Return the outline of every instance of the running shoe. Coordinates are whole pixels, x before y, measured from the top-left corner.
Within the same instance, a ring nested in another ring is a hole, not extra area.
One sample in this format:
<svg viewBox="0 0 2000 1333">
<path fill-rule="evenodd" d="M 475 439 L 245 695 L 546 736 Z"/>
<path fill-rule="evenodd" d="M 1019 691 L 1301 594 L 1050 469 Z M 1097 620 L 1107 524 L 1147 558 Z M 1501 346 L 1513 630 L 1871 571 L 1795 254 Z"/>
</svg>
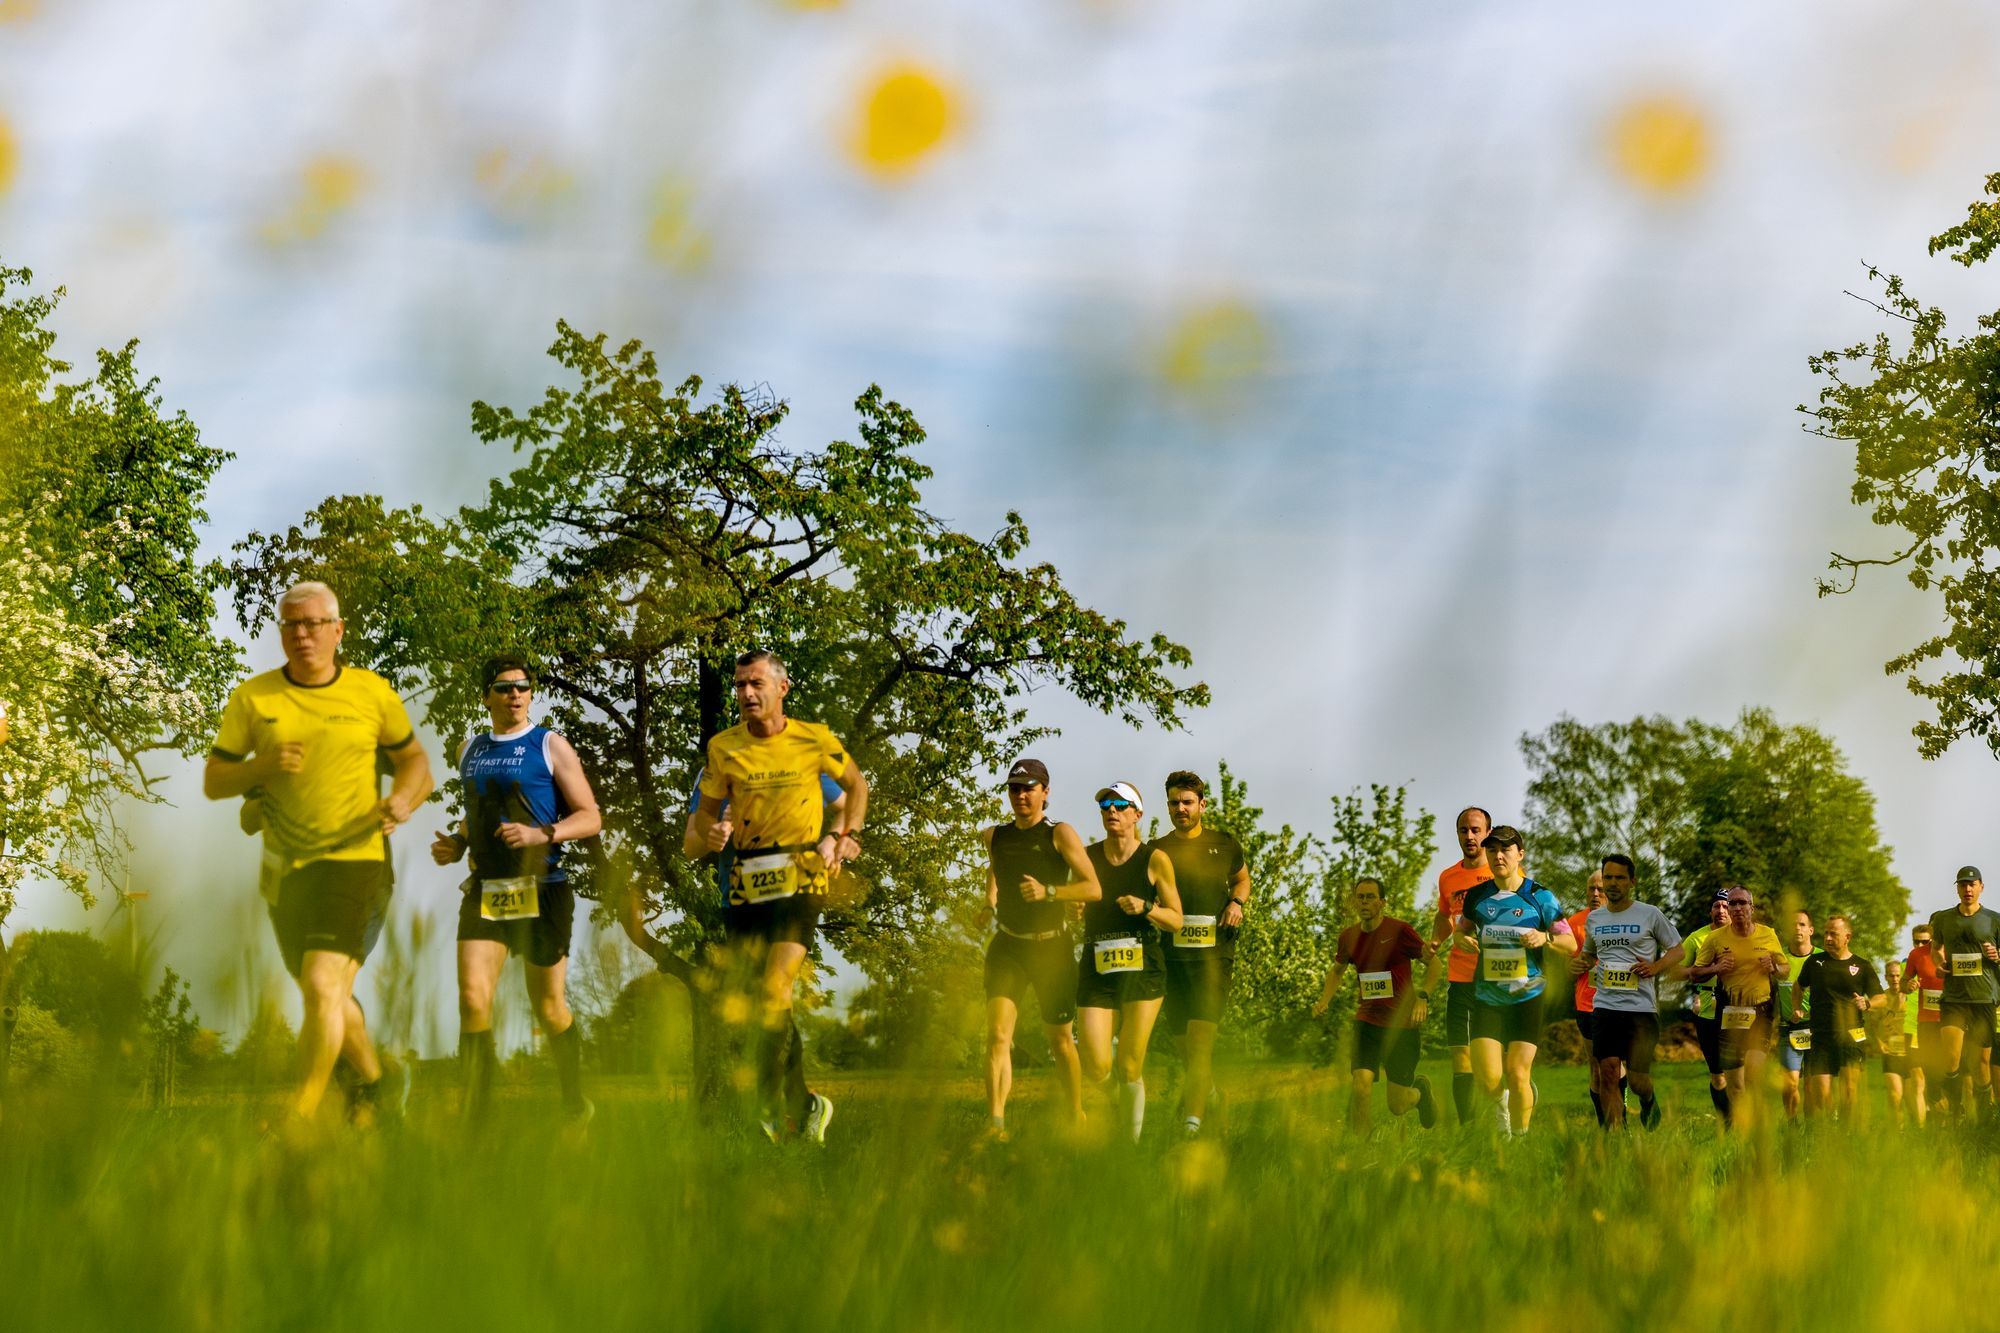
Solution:
<svg viewBox="0 0 2000 1333">
<path fill-rule="evenodd" d="M 829 1098 L 813 1092 L 804 1123 L 804 1134 L 818 1144 L 824 1146 L 826 1130 L 833 1117 L 834 1107 Z"/>
<path fill-rule="evenodd" d="M 1437 1119 L 1437 1107 L 1433 1094 L 1431 1082 L 1427 1075 L 1418 1075 L 1415 1084 L 1418 1095 L 1417 1109 L 1421 1127 L 1428 1129 L 1434 1127 Z"/>
<path fill-rule="evenodd" d="M 1656 1129 L 1661 1122 L 1662 1114 L 1660 1103 L 1657 1097 L 1650 1103 L 1642 1103 L 1639 1117 L 1643 1127 L 1649 1131 Z"/>
</svg>

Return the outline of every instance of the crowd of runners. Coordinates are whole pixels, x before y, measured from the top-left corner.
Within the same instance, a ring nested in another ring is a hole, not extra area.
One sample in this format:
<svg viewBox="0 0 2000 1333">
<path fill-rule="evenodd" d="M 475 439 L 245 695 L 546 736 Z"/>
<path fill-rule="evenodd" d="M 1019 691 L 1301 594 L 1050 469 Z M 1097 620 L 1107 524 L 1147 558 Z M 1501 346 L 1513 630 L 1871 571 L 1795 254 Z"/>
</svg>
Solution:
<svg viewBox="0 0 2000 1333">
<path fill-rule="evenodd" d="M 1701 926 L 1684 936 L 1660 907 L 1642 900 L 1633 859 L 1608 849 L 1574 913 L 1526 872 L 1523 834 L 1474 806 L 1456 817 L 1456 853 L 1417 923 L 1390 917 L 1384 884 L 1366 877 L 1350 886 L 1355 922 L 1340 934 L 1313 1014 L 1324 1015 L 1352 975 L 1349 1123 L 1367 1130 L 1378 1077 L 1391 1115 L 1438 1123 L 1437 1091 L 1419 1068 L 1425 1023 L 1442 1002 L 1456 1120 L 1527 1135 L 1537 1107 L 1534 1067 L 1548 1019 L 1572 1011 L 1590 1052 L 1590 1101 L 1607 1131 L 1662 1123 L 1653 1075 L 1674 982 L 1708 1071 L 1712 1105 L 1724 1126 L 1749 1126 L 1766 1114 L 1860 1116 L 1864 1068 L 1878 1059 L 1895 1117 L 1918 1124 L 1940 1114 L 1975 1119 L 1992 1106 L 1991 1051 L 2000 996 L 2000 915 L 1982 907 L 1979 869 L 1957 872 L 1958 903 L 1915 927 L 1910 954 L 1878 970 L 1851 950 L 1852 926 L 1842 914 L 1763 920 L 1748 886 L 1724 885 Z M 987 1132 L 1006 1139 L 1018 1019 L 1031 992 L 1069 1118 L 1106 1114 L 1135 1142 L 1144 1130 L 1148 1049 L 1163 1020 L 1180 1056 L 1178 1133 L 1199 1137 L 1221 1099 L 1212 1062 L 1254 884 L 1242 846 L 1206 822 L 1208 787 L 1194 772 L 1172 772 L 1159 789 L 1171 831 L 1143 839 L 1148 793 L 1123 779 L 1096 790 L 1101 838 L 1049 818 L 1049 770 L 1024 757 L 1006 775 L 1008 818 L 984 831 Z M 277 608 L 285 665 L 246 680 L 230 697 L 204 775 L 210 799 L 242 799 L 242 827 L 263 837 L 262 888 L 282 957 L 305 1002 L 292 1115 L 311 1119 L 337 1079 L 352 1117 L 365 1121 L 407 1096 L 408 1072 L 374 1049 L 353 985 L 383 926 L 392 886 L 387 842 L 433 791 L 432 767 L 401 700 L 382 677 L 339 661 L 344 625 L 333 589 L 309 582 L 288 589 Z M 825 1140 L 834 1104 L 809 1088 L 793 1001 L 830 885 L 863 850 L 869 783 L 827 727 L 787 716 L 784 662 L 761 650 L 737 658 L 733 684 L 741 721 L 709 739 L 683 833 L 683 855 L 712 864 L 726 944 L 714 956 L 754 1016 L 757 1118 L 765 1135 Z M 480 675 L 490 726 L 458 748 L 463 819 L 431 842 L 437 865 L 470 860 L 456 921 L 465 1115 L 486 1115 L 496 1063 L 494 992 L 508 953 L 519 956 L 573 1132 L 589 1123 L 578 1030 L 564 995 L 575 905 L 562 848 L 601 831 L 597 802 L 574 747 L 533 720 L 535 672 L 522 657 L 493 656 Z M 656 961 L 667 957 L 631 898 L 622 916 L 628 935 Z"/>
</svg>

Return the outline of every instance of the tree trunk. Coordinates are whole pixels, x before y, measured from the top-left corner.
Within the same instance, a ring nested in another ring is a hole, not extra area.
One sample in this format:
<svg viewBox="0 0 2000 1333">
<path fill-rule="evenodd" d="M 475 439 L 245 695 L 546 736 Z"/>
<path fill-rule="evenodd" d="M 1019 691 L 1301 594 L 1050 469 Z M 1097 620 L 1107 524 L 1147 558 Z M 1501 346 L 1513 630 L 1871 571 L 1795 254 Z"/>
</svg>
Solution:
<svg viewBox="0 0 2000 1333">
<path fill-rule="evenodd" d="M 719 668 L 705 657 L 698 661 L 698 687 L 699 725 L 698 750 L 704 753 L 709 739 L 724 728 L 727 687 L 727 681 Z"/>
<path fill-rule="evenodd" d="M 17 1011 L 12 987 L 10 958 L 5 940 L 0 938 L 0 1112 L 4 1112 L 8 1096 L 9 1064 L 11 1053 L 11 1042 L 17 1019 Z"/>
</svg>

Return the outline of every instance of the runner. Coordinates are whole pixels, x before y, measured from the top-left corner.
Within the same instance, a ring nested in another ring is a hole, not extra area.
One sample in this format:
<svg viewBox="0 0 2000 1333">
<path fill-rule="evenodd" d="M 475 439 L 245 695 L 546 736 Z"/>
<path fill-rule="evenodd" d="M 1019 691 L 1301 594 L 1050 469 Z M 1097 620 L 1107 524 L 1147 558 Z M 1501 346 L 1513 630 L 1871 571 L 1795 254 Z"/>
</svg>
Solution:
<svg viewBox="0 0 2000 1333">
<path fill-rule="evenodd" d="M 1481 843 L 1491 830 L 1490 814 L 1480 807 L 1469 807 L 1459 813 L 1455 825 L 1461 859 L 1446 867 L 1438 876 L 1438 898 L 1431 935 L 1433 949 L 1444 947 L 1448 955 L 1445 1031 L 1452 1068 L 1452 1096 L 1459 1124 L 1468 1123 L 1472 1117 L 1474 1084 L 1470 1053 L 1470 1027 L 1478 969 L 1477 953 L 1447 947 L 1456 933 L 1468 890 L 1493 878 Z M 1434 987 L 1427 998 L 1435 1003 Z"/>
<path fill-rule="evenodd" d="M 794 985 L 809 953 L 829 882 L 861 849 L 858 837 L 867 813 L 868 782 L 843 746 L 824 725 L 787 718 L 782 707 L 791 687 L 787 668 L 773 653 L 755 649 L 736 658 L 733 689 L 743 721 L 709 739 L 697 808 L 688 820 L 682 852 L 691 859 L 733 851 L 729 905 L 723 912 L 728 967 L 755 980 L 761 1032 L 756 1056 L 760 1127 L 773 1142 L 796 1130 L 822 1145 L 834 1105 L 804 1085 L 803 1048 L 793 1016 Z M 821 774 L 837 779 L 846 797 L 835 828 L 827 828 L 819 781 Z"/>
<path fill-rule="evenodd" d="M 1922 1071 L 1916 1064 L 1914 1055 L 1920 1024 L 1917 999 L 1904 993 L 1905 966 L 1901 960 L 1891 958 L 1885 965 L 1884 990 L 1888 1010 L 1880 1019 L 1879 1040 L 1884 1078 L 1892 1110 L 1899 1128 L 1911 1117 L 1920 1127 L 1924 1122 L 1921 1088 Z"/>
<path fill-rule="evenodd" d="M 1729 924 L 1705 937 L 1691 978 L 1717 977 L 1720 1003 L 1721 1065 L 1728 1082 L 1722 1109 L 1725 1123 L 1748 1129 L 1758 1119 L 1761 1070 L 1773 1040 L 1774 979 L 1787 975 L 1784 951 L 1772 929 L 1754 919 L 1754 898 L 1744 886 L 1732 885 L 1728 890 Z"/>
<path fill-rule="evenodd" d="M 1099 790 L 1096 797 L 1106 837 L 1086 849 L 1101 895 L 1082 904 L 1084 947 L 1078 963 L 1078 1024 L 1082 1076 L 1088 1082 L 1101 1085 L 1116 1074 L 1115 1104 L 1133 1143 L 1141 1138 L 1145 1109 L 1144 1067 L 1147 1047 L 1166 992 L 1163 931 L 1170 932 L 1180 925 L 1181 914 L 1172 861 L 1155 846 L 1143 845 L 1136 830 L 1143 813 L 1143 800 L 1133 783 L 1118 782 Z"/>
<path fill-rule="evenodd" d="M 485 734 L 471 736 L 460 749 L 458 763 L 466 814 L 456 830 L 437 834 L 431 856 L 438 866 L 454 864 L 471 851 L 472 874 L 463 887 L 457 930 L 461 1060 L 466 1078 L 465 1113 L 472 1120 L 484 1117 L 497 1059 L 491 1018 L 500 972 L 510 952 L 524 959 L 527 992 L 556 1067 L 564 1111 L 574 1125 L 586 1124 L 595 1111 L 581 1085 L 582 1040 L 566 1000 L 567 967 L 575 901 L 562 861 L 562 844 L 596 836 L 603 826 L 596 800 L 574 748 L 563 737 L 531 721 L 533 678 L 521 657 L 501 656 L 487 660 L 482 670 L 482 696 L 492 724 Z"/>
<path fill-rule="evenodd" d="M 1710 905 L 1710 920 L 1683 938 L 1683 963 L 1677 974 L 1687 981 L 1682 1001 L 1690 1015 L 1708 1072 L 1711 1101 L 1719 1116 L 1726 1122 L 1729 1115 L 1729 1104 L 1721 1058 L 1721 1028 L 1716 999 L 1717 989 L 1714 980 L 1692 976 L 1692 965 L 1703 943 L 1714 931 L 1726 928 L 1728 923 L 1727 888 L 1718 889 Z"/>
<path fill-rule="evenodd" d="M 1846 917 L 1837 913 L 1827 917 L 1824 950 L 1807 958 L 1797 974 L 1790 1015 L 1794 1023 L 1806 1019 L 1809 1001 L 1811 1038 L 1804 1072 L 1813 1085 L 1806 1106 L 1815 1113 L 1832 1110 L 1837 1081 L 1840 1103 L 1836 1113 L 1853 1119 L 1860 1104 L 1861 1075 L 1866 1062 L 1867 1011 L 1884 1006 L 1886 1000 L 1872 963 L 1849 952 L 1852 928 Z"/>
<path fill-rule="evenodd" d="M 1523 873 L 1524 842 L 1518 830 L 1505 825 L 1494 828 L 1482 842 L 1494 879 L 1467 892 L 1455 942 L 1457 949 L 1478 953 L 1480 963 L 1471 1028 L 1471 1057 L 1481 1093 L 1493 1103 L 1504 1133 L 1527 1134 L 1535 1104 L 1531 1073 L 1543 1026 L 1544 950 L 1553 947 L 1559 954 L 1573 955 L 1578 945 L 1552 894 Z M 1504 1075 L 1507 1104 L 1500 1103 Z"/>
<path fill-rule="evenodd" d="M 1593 1039 L 1593 1011 L 1596 988 L 1592 983 L 1592 971 L 1578 966 L 1578 958 L 1573 956 L 1569 964 L 1574 978 L 1572 1004 L 1579 1035 L 1588 1047 Z M 1566 918 L 1572 935 L 1581 942 L 1589 912 L 1604 904 L 1603 876 L 1594 871 L 1587 881 L 1584 907 Z M 1604 1091 L 1598 1083 L 1598 1063 L 1593 1059 L 1589 1064 L 1589 1093 L 1600 1128 L 1607 1125 Z M 1618 1088 L 1622 1117 L 1623 1085 Z"/>
<path fill-rule="evenodd" d="M 1397 1118 L 1416 1107 L 1422 1127 L 1431 1128 L 1436 1122 L 1436 1106 L 1429 1078 L 1416 1073 L 1421 1051 L 1421 1029 L 1428 1012 L 1428 995 L 1437 983 L 1441 960 L 1408 923 L 1386 916 L 1383 885 L 1373 878 L 1357 880 L 1353 895 L 1359 921 L 1340 935 L 1334 959 L 1312 1013 L 1323 1017 L 1348 965 L 1358 970 L 1361 991 L 1353 1027 L 1349 1128 L 1365 1134 L 1370 1127 L 1370 1095 L 1376 1074 L 1386 1067 L 1388 1109 Z M 1427 958 L 1426 976 L 1421 990 L 1411 987 L 1411 962 Z"/>
<path fill-rule="evenodd" d="M 1802 1099 L 1802 1075 L 1813 1039 L 1812 1026 L 1792 1018 L 1794 989 L 1800 970 L 1814 952 L 1813 943 L 1815 932 L 1810 913 L 1802 908 L 1793 913 L 1785 960 L 1787 971 L 1779 983 L 1777 1008 L 1778 1020 L 1777 1050 L 1783 1074 L 1783 1105 L 1788 1118 L 1796 1119 L 1800 1115 L 1803 1101 L 1810 1101 L 1810 1088 Z"/>
<path fill-rule="evenodd" d="M 1915 1092 L 1918 1124 L 1924 1123 L 1932 1107 L 1949 1110 L 1949 1097 L 1945 1079 L 1946 1067 L 1942 1062 L 1943 1044 L 1940 1034 L 1941 1005 L 1944 983 L 1930 946 L 1932 934 L 1928 921 L 1918 923 L 1912 930 L 1912 948 L 1905 962 L 1901 990 L 1910 1000 L 1908 1008 L 1916 1025 L 1915 1056 L 1908 1075 Z"/>
<path fill-rule="evenodd" d="M 1600 883 L 1602 903 L 1587 913 L 1578 954 L 1570 961 L 1571 972 L 1596 979 L 1591 1060 L 1601 1089 L 1621 1089 L 1618 1095 L 1605 1097 L 1601 1121 L 1608 1129 L 1622 1129 L 1627 1125 L 1622 1088 L 1627 1079 L 1639 1095 L 1641 1124 L 1650 1131 L 1658 1126 L 1661 1116 L 1651 1072 L 1659 1034 L 1656 979 L 1678 967 L 1684 956 L 1681 934 L 1657 907 L 1635 900 L 1636 876 L 1634 861 L 1619 853 L 1603 857 L 1600 872 L 1592 879 Z"/>
<path fill-rule="evenodd" d="M 1175 829 L 1153 844 L 1172 859 L 1184 917 L 1167 953 L 1167 1025 L 1181 1038 L 1184 1066 L 1181 1109 L 1185 1137 L 1197 1137 L 1214 1087 L 1213 1049 L 1231 983 L 1236 932 L 1242 921 L 1252 889 L 1247 864 L 1240 845 L 1230 835 L 1204 827 L 1206 785 L 1192 772 L 1177 771 L 1166 779 L 1168 812 Z"/>
<path fill-rule="evenodd" d="M 1003 1142 L 1008 1136 L 1005 1117 L 1013 1080 L 1012 1052 L 1021 999 L 1033 989 L 1057 1075 L 1074 1124 L 1083 1121 L 1081 1066 L 1072 1031 L 1077 999 L 1077 967 L 1064 917 L 1064 904 L 1096 901 L 1102 892 L 1083 844 L 1074 827 L 1047 818 L 1049 772 L 1040 761 L 1024 757 L 1011 768 L 1006 784 L 1013 820 L 985 830 L 981 838 L 988 852 L 986 911 L 997 927 L 986 954 L 984 975 L 988 1022 L 986 1087 L 991 1136 Z"/>
<path fill-rule="evenodd" d="M 300 1079 L 288 1109 L 301 1122 L 316 1114 L 337 1059 L 345 1059 L 356 1075 L 355 1095 L 364 1121 L 379 1093 L 382 1069 L 353 993 L 355 979 L 385 918 L 389 894 L 385 836 L 408 819 L 433 788 L 430 764 L 401 701 L 383 678 L 338 660 L 344 628 L 336 595 L 322 582 L 297 583 L 281 597 L 277 610 L 285 665 L 237 685 L 229 700 L 204 772 L 203 793 L 212 800 L 234 799 L 261 787 L 264 856 L 277 890 L 269 912 L 285 965 L 300 987 L 305 1007 L 299 1035 Z M 380 797 L 376 771 L 377 747 L 387 750 L 395 774 L 389 796 Z"/>
<path fill-rule="evenodd" d="M 1976 866 L 1962 866 L 1955 878 L 1959 904 L 1931 915 L 1931 953 L 1944 982 L 1940 1008 L 1940 1063 L 1944 1071 L 1943 1082 L 1958 1113 L 1975 1122 L 1992 1090 L 1990 1064 L 1996 1004 L 2000 999 L 2000 915 L 1979 905 L 1984 883 Z"/>
</svg>

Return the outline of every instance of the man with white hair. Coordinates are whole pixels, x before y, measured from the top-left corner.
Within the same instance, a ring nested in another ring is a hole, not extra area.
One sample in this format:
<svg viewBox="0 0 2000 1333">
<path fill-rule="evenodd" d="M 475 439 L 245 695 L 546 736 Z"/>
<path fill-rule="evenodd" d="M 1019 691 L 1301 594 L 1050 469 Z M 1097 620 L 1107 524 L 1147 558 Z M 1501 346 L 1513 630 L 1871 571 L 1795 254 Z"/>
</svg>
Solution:
<svg viewBox="0 0 2000 1333">
<path fill-rule="evenodd" d="M 385 839 L 431 793 L 433 782 L 428 756 L 416 738 L 404 704 L 383 678 L 338 660 L 345 627 L 334 591 L 321 582 L 294 585 L 279 599 L 278 618 L 285 665 L 242 682 L 228 700 L 204 773 L 204 794 L 214 800 L 233 799 L 261 789 L 265 861 L 276 886 L 270 914 L 285 965 L 301 987 L 305 1010 L 299 1036 L 302 1071 L 289 1110 L 302 1121 L 316 1114 L 337 1059 L 344 1058 L 355 1072 L 357 1105 L 365 1112 L 373 1105 L 382 1070 L 353 994 L 354 982 L 386 915 L 389 887 Z M 386 753 L 393 771 L 392 791 L 381 798 L 376 768 L 378 748 Z"/>
</svg>

